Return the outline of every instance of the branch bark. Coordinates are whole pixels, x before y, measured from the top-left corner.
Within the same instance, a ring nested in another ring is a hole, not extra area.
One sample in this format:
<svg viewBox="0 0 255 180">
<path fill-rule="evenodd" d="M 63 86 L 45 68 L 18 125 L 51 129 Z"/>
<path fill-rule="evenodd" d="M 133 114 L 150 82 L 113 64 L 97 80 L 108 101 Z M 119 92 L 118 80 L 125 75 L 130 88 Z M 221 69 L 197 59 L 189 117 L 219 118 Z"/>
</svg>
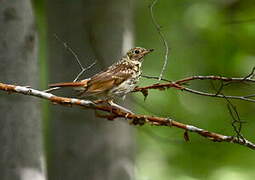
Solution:
<svg viewBox="0 0 255 180">
<path fill-rule="evenodd" d="M 125 112 L 118 108 L 109 106 L 110 105 L 97 104 L 92 101 L 73 98 L 68 98 L 64 97 L 56 96 L 50 93 L 47 93 L 26 87 L 10 85 L 6 84 L 0 83 L 0 90 L 10 92 L 14 92 L 46 99 L 50 101 L 55 104 L 64 105 L 68 105 L 70 108 L 73 105 L 88 109 L 93 109 L 109 113 L 110 114 L 104 115 L 99 116 L 105 118 L 109 120 L 113 120 L 117 118 L 122 118 L 132 120 L 132 125 L 141 125 L 148 124 L 158 126 L 176 127 L 185 131 L 184 134 L 186 140 L 189 139 L 187 132 L 193 132 L 202 136 L 212 141 L 217 142 L 225 142 L 238 144 L 249 148 L 255 150 L 255 144 L 251 142 L 244 138 L 240 138 L 232 136 L 229 136 L 213 132 L 190 125 L 178 122 L 169 118 L 160 117 L 144 115 L 140 115 L 132 113 Z"/>
</svg>

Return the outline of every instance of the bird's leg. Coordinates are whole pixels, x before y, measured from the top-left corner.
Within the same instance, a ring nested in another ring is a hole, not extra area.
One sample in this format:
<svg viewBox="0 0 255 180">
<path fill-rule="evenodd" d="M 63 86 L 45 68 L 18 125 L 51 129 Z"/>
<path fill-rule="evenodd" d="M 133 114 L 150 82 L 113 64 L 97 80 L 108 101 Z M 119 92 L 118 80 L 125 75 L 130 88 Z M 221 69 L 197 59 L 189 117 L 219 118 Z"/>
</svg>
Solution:
<svg viewBox="0 0 255 180">
<path fill-rule="evenodd" d="M 96 100 L 92 101 L 96 104 L 100 104 L 103 103 L 108 102 L 108 101 L 100 99 L 98 100 Z"/>
<path fill-rule="evenodd" d="M 126 108 L 119 105 L 115 103 L 114 103 L 112 99 L 108 100 L 107 99 L 108 104 L 112 106 L 113 107 L 120 109 L 128 113 L 133 114 L 133 112 Z"/>
<path fill-rule="evenodd" d="M 55 87 L 51 88 L 48 89 L 42 91 L 48 93 L 49 93 L 55 90 L 57 90 L 61 88 L 59 87 Z"/>
</svg>

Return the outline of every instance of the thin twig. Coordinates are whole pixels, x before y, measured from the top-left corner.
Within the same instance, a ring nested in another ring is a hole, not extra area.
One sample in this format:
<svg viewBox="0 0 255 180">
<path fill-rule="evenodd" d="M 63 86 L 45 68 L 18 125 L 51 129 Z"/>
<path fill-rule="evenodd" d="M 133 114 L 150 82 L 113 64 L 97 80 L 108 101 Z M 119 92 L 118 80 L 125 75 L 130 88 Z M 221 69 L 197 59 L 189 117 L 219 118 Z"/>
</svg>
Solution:
<svg viewBox="0 0 255 180">
<path fill-rule="evenodd" d="M 81 71 L 73 81 L 74 82 L 76 82 L 83 73 L 88 70 L 92 68 L 97 62 L 96 59 L 94 62 L 87 67 L 82 69 Z"/>
<path fill-rule="evenodd" d="M 220 76 L 216 76 L 213 75 L 209 76 L 193 76 L 182 79 L 175 82 L 176 83 L 181 84 L 189 81 L 196 80 L 219 80 L 227 82 L 253 82 L 254 84 L 255 80 L 255 79 L 251 79 L 247 78 L 246 79 L 242 77 L 238 78 L 232 78 Z"/>
<path fill-rule="evenodd" d="M 54 36 L 58 41 L 62 43 L 67 50 L 74 56 L 76 61 L 81 69 L 81 70 L 74 80 L 72 81 L 75 82 L 76 82 L 84 72 L 92 68 L 97 62 L 96 59 L 92 64 L 91 63 L 88 67 L 84 68 L 79 59 L 78 56 L 70 46 L 68 46 L 68 44 L 62 40 L 55 34 L 54 35 Z M 62 87 L 54 87 L 52 88 L 50 88 L 43 91 L 45 92 L 51 92 L 59 89 Z"/>
<path fill-rule="evenodd" d="M 243 78 L 244 80 L 248 79 L 252 79 L 254 76 L 255 71 L 255 67 L 253 67 L 251 72 L 246 76 Z"/>
<path fill-rule="evenodd" d="M 132 120 L 132 125 L 139 125 L 148 124 L 156 126 L 161 126 L 174 127 L 182 129 L 186 132 L 193 132 L 198 134 L 214 142 L 227 142 L 242 145 L 251 149 L 255 150 L 255 144 L 251 142 L 246 139 L 241 139 L 236 137 L 223 135 L 218 133 L 211 132 L 207 130 L 196 127 L 192 125 L 184 124 L 173 120 L 169 118 L 160 117 L 134 114 L 123 111 L 121 109 L 107 105 L 97 104 L 92 101 L 73 98 L 68 98 L 64 97 L 56 96 L 52 94 L 26 87 L 22 86 L 18 86 L 0 83 L 0 90 L 8 92 L 11 94 L 11 92 L 14 92 L 26 95 L 33 96 L 51 101 L 55 104 L 64 105 L 69 105 L 68 107 L 74 107 L 70 105 L 74 105 L 88 109 L 93 109 L 109 113 L 109 115 L 101 116 L 110 120 L 114 120 L 116 118 L 121 118 L 128 119 Z M 136 123 L 141 122 L 143 123 Z"/>
<path fill-rule="evenodd" d="M 183 84 L 193 80 L 221 80 L 227 82 L 243 82 L 241 81 L 247 82 L 251 82 L 255 83 L 255 79 L 248 78 L 244 77 L 236 78 L 232 78 L 220 76 L 208 75 L 210 76 L 192 76 L 188 77 L 175 81 L 176 82 L 175 83 L 179 84 Z M 156 81 L 159 77 L 158 76 L 154 76 L 142 75 L 142 77 L 150 79 L 155 79 Z M 173 82 L 175 82 L 170 80 L 164 78 L 160 79 L 167 82 Z"/>
<path fill-rule="evenodd" d="M 146 75 L 142 75 L 140 76 L 148 79 L 157 79 L 158 81 L 159 77 L 157 76 L 150 76 Z M 161 81 L 169 82 L 173 82 L 164 78 L 161 78 Z"/>
<path fill-rule="evenodd" d="M 232 122 L 231 124 L 238 138 L 242 138 L 243 140 L 243 135 L 241 133 L 243 121 L 241 121 L 239 114 L 236 108 L 236 106 L 234 106 L 227 98 L 228 102 L 227 106 L 230 114 L 232 118 Z M 236 123 L 238 123 L 238 127 L 237 128 Z"/>
<path fill-rule="evenodd" d="M 95 65 L 97 61 L 95 60 L 92 64 L 85 68 L 82 64 L 78 57 L 78 56 L 72 48 L 65 42 L 61 39 L 55 34 L 54 35 L 54 36 L 58 41 L 62 43 L 67 50 L 73 55 L 81 70 L 80 72 L 73 81 L 74 82 L 76 82 L 84 72 L 90 69 Z M 60 89 L 56 87 L 55 89 L 53 88 L 51 88 L 52 90 Z"/>
<path fill-rule="evenodd" d="M 70 46 L 68 46 L 68 44 L 61 39 L 55 34 L 54 33 L 54 37 L 57 38 L 55 39 L 62 43 L 67 50 L 74 56 L 76 61 L 79 65 L 82 71 L 84 68 L 79 59 L 78 56 Z"/>
<path fill-rule="evenodd" d="M 173 88 L 184 91 L 199 95 L 213 97 L 223 98 L 225 97 L 223 95 L 219 94 L 210 93 L 199 91 L 189 88 L 179 85 L 173 82 L 171 83 L 157 84 L 149 85 L 151 86 L 140 87 L 136 87 L 133 92 L 141 92 L 145 90 L 154 89 L 164 90 L 168 88 Z M 236 99 L 251 102 L 255 103 L 255 99 L 248 98 L 245 96 L 225 96 L 226 97 L 232 99 Z"/>
<path fill-rule="evenodd" d="M 52 87 L 54 88 L 50 88 L 42 91 L 48 93 L 59 89 L 62 87 Z"/>
<path fill-rule="evenodd" d="M 231 96 L 225 95 L 225 96 L 221 94 L 208 93 L 200 91 L 195 90 L 188 88 L 184 87 L 186 88 L 181 89 L 183 90 L 187 92 L 188 92 L 199 95 L 211 97 L 224 98 L 234 99 L 241 100 L 249 102 L 255 103 L 255 99 L 247 98 L 244 96 Z"/>
<path fill-rule="evenodd" d="M 241 96 L 229 96 L 220 94 L 219 91 L 215 94 L 213 93 L 209 93 L 200 91 L 185 87 L 184 85 L 188 83 L 189 82 L 196 80 L 217 80 L 225 82 L 227 82 L 226 84 L 222 84 L 220 91 L 222 90 L 222 88 L 230 84 L 231 83 L 245 83 L 243 82 L 251 83 L 255 83 L 255 79 L 251 79 L 252 76 L 253 78 L 254 68 L 251 73 L 247 76 L 238 78 L 233 78 L 218 76 L 193 76 L 184 78 L 180 80 L 174 81 L 176 82 L 165 79 L 163 80 L 169 83 L 160 83 L 162 84 L 157 83 L 152 85 L 141 87 L 137 87 L 132 91 L 135 92 L 143 92 L 147 91 L 151 89 L 155 89 L 164 90 L 169 88 L 173 88 L 191 93 L 203 96 L 215 97 L 219 98 L 223 98 L 236 99 L 255 103 L 255 99 L 251 98 L 255 96 L 254 94 Z M 143 75 L 143 77 L 151 79 L 158 79 L 158 77 L 152 76 L 147 76 Z"/>
<path fill-rule="evenodd" d="M 255 97 L 255 94 L 252 94 L 248 95 L 242 97 L 248 98 Z"/>
<path fill-rule="evenodd" d="M 150 9 L 150 13 L 153 24 L 163 43 L 165 51 L 164 60 L 164 64 L 163 64 L 161 72 L 159 76 L 158 80 L 161 81 L 162 77 L 167 65 L 168 61 L 169 48 L 166 39 L 161 31 L 161 27 L 160 26 L 157 22 L 154 16 L 154 14 L 153 9 L 156 4 L 158 0 L 153 0 L 153 1 L 149 7 Z"/>
<path fill-rule="evenodd" d="M 237 138 L 239 138 L 243 139 L 243 137 L 241 133 L 242 128 L 242 124 L 244 123 L 241 119 L 238 112 L 236 107 L 227 96 L 225 96 L 223 92 L 222 93 L 223 88 L 231 83 L 232 82 L 227 82 L 225 85 L 223 81 L 221 81 L 221 84 L 219 88 L 218 89 L 214 86 L 213 82 L 212 84 L 214 89 L 215 89 L 216 93 L 216 95 L 221 95 L 225 99 L 227 103 L 227 107 L 232 119 L 232 120 L 231 124 L 236 134 Z M 247 76 L 244 79 L 248 78 L 251 75 Z"/>
</svg>

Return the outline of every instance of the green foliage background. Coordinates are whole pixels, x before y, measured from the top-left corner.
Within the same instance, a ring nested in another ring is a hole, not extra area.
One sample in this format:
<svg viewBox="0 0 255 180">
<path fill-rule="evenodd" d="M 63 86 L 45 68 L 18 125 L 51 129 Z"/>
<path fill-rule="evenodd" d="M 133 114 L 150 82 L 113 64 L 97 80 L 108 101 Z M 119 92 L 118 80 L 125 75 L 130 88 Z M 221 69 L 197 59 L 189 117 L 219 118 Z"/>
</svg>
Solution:
<svg viewBox="0 0 255 180">
<path fill-rule="evenodd" d="M 255 55 L 254 43 L 255 39 L 255 6 L 254 1 L 244 1 L 238 0 L 234 1 L 202 0 L 175 0 L 167 1 L 159 0 L 154 9 L 154 14 L 157 20 L 162 27 L 162 31 L 165 35 L 170 47 L 169 63 L 164 76 L 170 80 L 174 80 L 194 75 L 215 75 L 235 77 L 248 75 L 254 65 Z M 139 142 L 137 158 L 137 179 L 141 180 L 192 179 L 208 179 L 213 180 L 240 179 L 245 180 L 254 179 L 255 174 L 253 170 L 255 163 L 254 151 L 244 147 L 227 143 L 216 143 L 190 133 L 190 142 L 184 142 L 183 131 L 174 128 L 152 127 L 139 127 L 138 134 Z M 142 95 L 136 95 L 139 100 L 139 112 L 170 117 L 181 122 L 194 125 L 208 130 L 229 135 L 235 135 L 231 123 L 232 118 L 228 112 L 226 100 L 199 96 L 171 89 L 166 91 L 150 91 L 147 99 L 144 103 Z M 157 49 L 154 54 L 147 57 L 145 61 L 143 73 L 147 75 L 159 75 L 163 62 L 164 50 L 163 45 L 152 23 L 148 7 L 151 1 L 139 1 L 135 3 L 136 9 L 135 19 L 136 25 L 136 45 Z M 254 142 L 254 131 L 254 104 L 246 102 L 231 101 L 237 108 L 242 120 L 246 121 L 242 131 L 243 135 Z M 243 84 L 236 84 L 224 88 L 224 94 L 243 94 L 254 93 L 254 86 Z M 192 82 L 189 87 L 199 90 L 212 92 L 216 92 L 209 81 Z M 156 83 L 155 81 L 143 79 L 142 84 Z M 214 85 L 219 88 L 219 82 Z"/>
<path fill-rule="evenodd" d="M 217 75 L 233 77 L 245 76 L 249 73 L 254 65 L 255 56 L 255 4 L 253 0 L 192 0 L 159 0 L 154 9 L 155 16 L 162 28 L 170 47 L 169 62 L 164 77 L 173 80 L 195 75 Z M 255 173 L 253 169 L 255 165 L 254 151 L 244 147 L 227 143 L 215 143 L 194 134 L 190 134 L 190 142 L 184 142 L 183 131 L 173 128 L 143 126 L 137 128 L 137 135 L 136 174 L 137 180 L 166 180 L 173 179 L 182 180 L 205 179 L 213 180 L 240 179 L 245 180 L 254 179 Z M 144 103 L 142 94 L 136 94 L 137 112 L 168 117 L 184 123 L 191 124 L 212 131 L 228 135 L 235 135 L 231 123 L 231 117 L 228 111 L 225 100 L 199 96 L 175 90 L 170 89 L 166 91 L 150 91 L 147 99 Z M 155 51 L 145 59 L 143 73 L 147 75 L 159 75 L 163 62 L 164 51 L 162 43 L 152 23 L 148 6 L 152 2 L 148 0 L 134 1 L 135 12 L 134 16 L 135 26 L 135 45 L 155 49 Z M 41 51 L 40 56 L 41 61 L 42 87 L 47 84 L 46 54 L 45 45 L 46 35 L 45 28 L 47 24 L 44 17 L 43 0 L 35 0 L 34 3 L 39 29 Z M 251 141 L 255 142 L 254 131 L 255 127 L 254 116 L 254 104 L 247 102 L 231 101 L 237 108 L 242 120 L 246 121 L 242 131 L 243 135 Z M 243 94 L 254 93 L 254 86 L 242 84 L 237 84 L 225 87 L 224 94 Z M 195 81 L 189 87 L 204 91 L 215 92 L 210 81 Z M 140 85 L 148 85 L 157 81 L 142 79 Z M 48 110 L 45 105 L 45 113 Z M 216 83 L 215 87 L 221 85 Z M 47 119 L 47 112 L 44 117 Z"/>
</svg>

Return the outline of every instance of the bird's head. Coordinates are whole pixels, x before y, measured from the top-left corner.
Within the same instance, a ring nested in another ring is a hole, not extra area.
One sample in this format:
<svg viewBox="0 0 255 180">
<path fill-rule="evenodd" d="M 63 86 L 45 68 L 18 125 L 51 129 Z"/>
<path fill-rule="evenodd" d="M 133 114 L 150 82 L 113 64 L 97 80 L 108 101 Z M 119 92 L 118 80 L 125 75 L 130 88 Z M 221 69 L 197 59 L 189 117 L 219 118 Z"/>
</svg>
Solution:
<svg viewBox="0 0 255 180">
<path fill-rule="evenodd" d="M 131 61 L 142 61 L 143 57 L 149 53 L 153 51 L 153 49 L 147 49 L 139 47 L 137 47 L 130 49 L 127 53 L 127 55 Z"/>
</svg>

